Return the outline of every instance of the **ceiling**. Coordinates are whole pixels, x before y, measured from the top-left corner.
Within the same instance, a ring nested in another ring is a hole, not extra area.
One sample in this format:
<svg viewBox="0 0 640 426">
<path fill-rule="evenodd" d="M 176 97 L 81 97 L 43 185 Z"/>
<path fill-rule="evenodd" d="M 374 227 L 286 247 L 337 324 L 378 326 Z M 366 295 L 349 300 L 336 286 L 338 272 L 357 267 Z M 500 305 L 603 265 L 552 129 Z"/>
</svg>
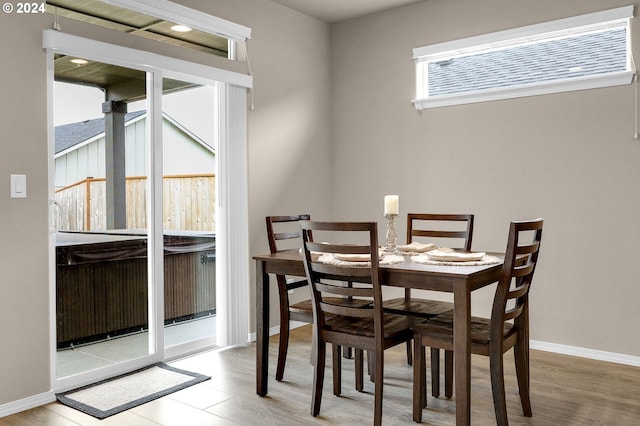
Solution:
<svg viewBox="0 0 640 426">
<path fill-rule="evenodd" d="M 423 0 L 272 0 L 275 2 L 304 14 L 329 23 L 334 23 L 398 7 L 417 2 Z"/>
</svg>

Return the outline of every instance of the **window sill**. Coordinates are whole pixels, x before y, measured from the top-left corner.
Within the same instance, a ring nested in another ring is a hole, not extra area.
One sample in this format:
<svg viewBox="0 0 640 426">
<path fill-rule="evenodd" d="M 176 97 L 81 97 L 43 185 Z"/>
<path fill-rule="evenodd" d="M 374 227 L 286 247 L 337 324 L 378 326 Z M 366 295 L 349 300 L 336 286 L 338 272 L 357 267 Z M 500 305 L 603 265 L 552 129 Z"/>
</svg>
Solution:
<svg viewBox="0 0 640 426">
<path fill-rule="evenodd" d="M 417 110 L 490 101 L 557 93 L 630 84 L 635 73 L 631 71 L 625 71 L 605 75 L 581 77 L 560 81 L 541 83 L 537 83 L 525 86 L 484 90 L 473 92 L 467 92 L 463 94 L 440 95 L 422 99 L 413 100 L 412 103 Z"/>
</svg>

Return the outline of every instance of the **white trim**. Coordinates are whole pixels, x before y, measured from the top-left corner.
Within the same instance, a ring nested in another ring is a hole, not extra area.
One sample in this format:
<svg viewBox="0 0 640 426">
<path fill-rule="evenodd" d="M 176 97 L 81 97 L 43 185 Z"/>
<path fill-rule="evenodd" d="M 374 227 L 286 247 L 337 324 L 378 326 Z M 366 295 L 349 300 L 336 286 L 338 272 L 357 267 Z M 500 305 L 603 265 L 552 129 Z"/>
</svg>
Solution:
<svg viewBox="0 0 640 426">
<path fill-rule="evenodd" d="M 168 123 L 174 126 L 175 128 L 184 133 L 190 138 L 205 149 L 215 155 L 215 148 L 210 145 L 197 135 L 180 123 L 167 113 L 163 112 L 162 114 L 164 119 Z"/>
<path fill-rule="evenodd" d="M 629 5 L 624 7 L 573 17 L 507 30 L 476 36 L 420 47 L 413 49 L 413 56 L 415 60 L 431 54 L 456 50 L 472 46 L 501 42 L 501 41 L 528 37 L 530 36 L 584 26 L 630 18 L 632 18 L 634 13 L 634 5 Z"/>
<path fill-rule="evenodd" d="M 531 340 L 530 343 L 530 348 L 532 349 L 561 354 L 602 361 L 617 363 L 631 366 L 640 367 L 640 357 L 591 349 L 539 341 Z"/>
<path fill-rule="evenodd" d="M 54 402 L 56 398 L 54 393 L 51 389 L 50 391 L 7 403 L 7 404 L 0 405 L 0 418 L 45 405 Z"/>
<path fill-rule="evenodd" d="M 165 20 L 179 24 L 183 24 L 195 29 L 209 33 L 216 34 L 237 41 L 243 41 L 251 36 L 251 28 L 246 27 L 205 13 L 188 7 L 165 0 L 101 0 L 105 3 L 111 4 Z"/>
<path fill-rule="evenodd" d="M 145 124 L 145 138 L 147 169 L 147 183 L 149 191 L 146 211 L 148 223 L 149 242 L 147 247 L 148 253 L 148 297 L 147 301 L 149 325 L 148 334 L 148 353 L 160 361 L 164 359 L 164 318 L 165 307 L 164 296 L 164 267 L 163 196 L 163 163 L 164 159 L 163 150 L 163 126 L 162 103 L 164 73 L 160 72 L 148 73 L 146 82 L 147 100 L 145 109 L 149 112 Z"/>
<path fill-rule="evenodd" d="M 248 75 L 169 57 L 153 53 L 85 38 L 60 32 L 55 30 L 43 30 L 43 48 L 57 51 L 61 49 L 68 55 L 76 55 L 88 59 L 141 70 L 151 72 L 156 72 L 162 70 L 173 73 L 188 81 L 192 81 L 196 78 L 201 78 L 210 81 L 218 81 L 232 84 L 243 87 L 252 87 L 252 77 Z"/>
<path fill-rule="evenodd" d="M 57 217 L 58 213 L 55 198 L 55 161 L 54 157 L 55 151 L 54 98 L 54 81 L 55 75 L 54 56 L 52 50 L 46 50 L 46 81 L 47 91 L 46 95 L 47 115 L 47 154 L 48 176 L 47 184 L 48 204 L 48 218 L 49 222 L 48 231 L 48 265 L 49 327 L 49 357 L 50 385 L 56 384 L 56 376 L 57 368 L 56 364 L 57 338 L 57 318 L 56 269 L 56 242 L 59 223 Z M 0 418 L 3 412 L 0 408 Z"/>
<path fill-rule="evenodd" d="M 218 151 L 218 177 L 216 181 L 217 186 L 218 218 L 217 229 L 221 231 L 217 236 L 216 244 L 223 248 L 218 252 L 216 262 L 224 267 L 216 269 L 216 282 L 226 282 L 227 286 L 216 286 L 217 313 L 219 317 L 217 332 L 218 345 L 223 346 L 245 343 L 249 329 L 248 320 L 248 309 L 249 267 L 250 263 L 248 225 L 248 176 L 247 125 L 247 96 L 245 88 L 225 84 L 221 89 L 220 98 L 220 133 Z M 234 313 L 232 322 L 229 312 Z"/>
<path fill-rule="evenodd" d="M 606 75 L 579 77 L 573 79 L 538 83 L 510 88 L 501 88 L 472 92 L 466 92 L 457 94 L 433 96 L 429 98 L 413 100 L 412 103 L 416 109 L 420 110 L 424 109 L 456 105 L 482 102 L 557 93 L 630 84 L 634 75 L 634 71 L 625 71 L 623 72 L 613 73 Z"/>
</svg>

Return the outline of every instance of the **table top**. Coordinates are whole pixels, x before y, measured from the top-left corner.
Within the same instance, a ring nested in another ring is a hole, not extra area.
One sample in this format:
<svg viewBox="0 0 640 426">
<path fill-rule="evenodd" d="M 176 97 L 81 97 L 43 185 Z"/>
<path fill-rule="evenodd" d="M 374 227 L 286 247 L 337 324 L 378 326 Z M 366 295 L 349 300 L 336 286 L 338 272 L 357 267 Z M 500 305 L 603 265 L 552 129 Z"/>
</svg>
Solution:
<svg viewBox="0 0 640 426">
<path fill-rule="evenodd" d="M 444 265 L 424 264 L 411 261 L 410 256 L 404 256 L 404 261 L 399 263 L 380 265 L 381 274 L 384 276 L 401 275 L 405 276 L 413 274 L 424 277 L 429 276 L 447 277 L 466 280 L 469 280 L 480 275 L 495 275 L 497 280 L 497 275 L 502 267 L 503 255 L 498 253 L 487 253 L 500 259 L 500 263 L 481 265 Z M 258 255 L 252 257 L 257 261 L 263 261 L 273 265 L 279 264 L 303 267 L 303 258 L 301 254 L 298 250 L 288 250 L 279 253 Z"/>
</svg>

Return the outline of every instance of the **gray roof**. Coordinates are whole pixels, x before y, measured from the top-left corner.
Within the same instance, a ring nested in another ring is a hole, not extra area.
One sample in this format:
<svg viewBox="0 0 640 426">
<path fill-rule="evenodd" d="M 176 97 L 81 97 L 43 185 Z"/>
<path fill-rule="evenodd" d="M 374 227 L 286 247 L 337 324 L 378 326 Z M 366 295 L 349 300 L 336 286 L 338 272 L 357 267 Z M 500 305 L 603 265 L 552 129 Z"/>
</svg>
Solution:
<svg viewBox="0 0 640 426">
<path fill-rule="evenodd" d="M 429 96 L 459 93 L 502 87 L 517 86 L 532 83 L 559 80 L 626 70 L 626 30 L 622 28 L 607 31 L 554 40 L 455 58 L 449 60 L 429 63 Z"/>
<path fill-rule="evenodd" d="M 55 129 L 55 152 L 56 154 L 72 147 L 80 143 L 100 135 L 105 132 L 105 122 L 104 118 L 99 118 L 90 120 L 58 126 Z M 145 114 L 145 110 L 125 114 L 125 123 L 138 117 Z"/>
</svg>

